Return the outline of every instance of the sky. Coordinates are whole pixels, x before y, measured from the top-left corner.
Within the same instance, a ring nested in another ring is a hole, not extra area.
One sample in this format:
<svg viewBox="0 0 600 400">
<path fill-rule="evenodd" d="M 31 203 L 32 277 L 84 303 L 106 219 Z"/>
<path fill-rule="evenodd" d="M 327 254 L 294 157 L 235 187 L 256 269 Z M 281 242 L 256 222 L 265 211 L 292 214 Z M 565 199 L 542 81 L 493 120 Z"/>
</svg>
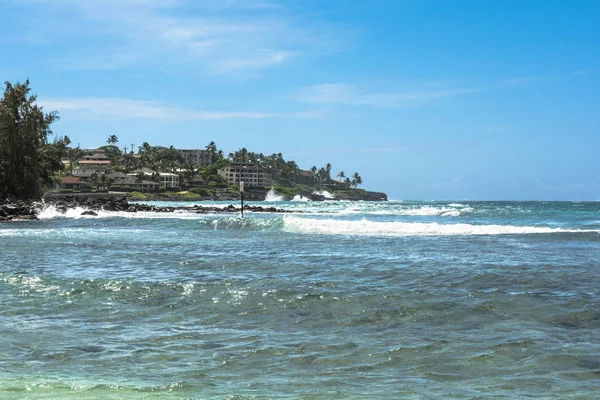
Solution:
<svg viewBox="0 0 600 400">
<path fill-rule="evenodd" d="M 0 26 L 0 79 L 14 83 L 28 78 L 45 111 L 57 110 L 62 118 L 52 127 L 56 135 L 67 135 L 84 149 L 104 145 L 109 135 L 117 135 L 120 146 L 137 147 L 144 143 L 182 148 L 203 148 L 212 140 L 227 154 L 243 147 L 264 154 L 279 153 L 306 169 L 331 163 L 333 175 L 360 173 L 365 189 L 386 192 L 391 200 L 600 200 L 600 1 L 592 0 L 361 0 L 0 0 L 3 17 Z"/>
</svg>

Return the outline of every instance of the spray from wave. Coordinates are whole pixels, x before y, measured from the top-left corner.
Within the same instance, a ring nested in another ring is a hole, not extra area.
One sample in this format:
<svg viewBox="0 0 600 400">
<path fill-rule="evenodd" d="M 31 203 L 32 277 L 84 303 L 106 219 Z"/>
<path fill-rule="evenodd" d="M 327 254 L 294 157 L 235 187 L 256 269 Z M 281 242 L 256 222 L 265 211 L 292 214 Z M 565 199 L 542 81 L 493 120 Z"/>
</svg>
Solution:
<svg viewBox="0 0 600 400">
<path fill-rule="evenodd" d="M 302 196 L 303 195 L 295 195 L 292 199 L 291 201 L 294 202 L 307 202 L 311 200 L 307 198 Z"/>
<path fill-rule="evenodd" d="M 280 195 L 279 195 L 272 189 L 270 189 L 267 193 L 265 199 L 265 201 L 272 202 L 283 201 L 285 200 L 284 196 Z"/>
<path fill-rule="evenodd" d="M 327 199 L 334 199 L 335 197 L 333 194 L 325 190 L 321 190 L 323 191 L 314 191 L 313 194 L 325 197 Z"/>
</svg>

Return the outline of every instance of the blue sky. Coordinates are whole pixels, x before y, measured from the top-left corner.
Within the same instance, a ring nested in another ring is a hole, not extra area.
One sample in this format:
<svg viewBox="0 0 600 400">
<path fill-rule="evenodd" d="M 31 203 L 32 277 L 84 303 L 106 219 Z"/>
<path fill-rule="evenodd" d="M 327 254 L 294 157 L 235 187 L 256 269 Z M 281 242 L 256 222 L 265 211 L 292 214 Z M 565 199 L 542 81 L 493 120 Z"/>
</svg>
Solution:
<svg viewBox="0 0 600 400">
<path fill-rule="evenodd" d="M 304 168 L 332 163 L 334 174 L 360 172 L 368 189 L 386 191 L 392 199 L 600 200 L 600 23 L 600 1 L 590 0 L 565 1 L 551 0 L 455 0 L 286 0 L 128 0 L 0 0 L 4 17 L 0 29 L 0 76 L 4 82 L 29 79 L 45 110 L 58 110 L 62 119 L 53 129 L 84 147 L 102 146 L 110 134 L 117 134 L 121 145 L 148 143 L 185 148 L 202 148 L 212 140 L 227 153 L 243 147 L 256 152 L 281 152 Z"/>
</svg>

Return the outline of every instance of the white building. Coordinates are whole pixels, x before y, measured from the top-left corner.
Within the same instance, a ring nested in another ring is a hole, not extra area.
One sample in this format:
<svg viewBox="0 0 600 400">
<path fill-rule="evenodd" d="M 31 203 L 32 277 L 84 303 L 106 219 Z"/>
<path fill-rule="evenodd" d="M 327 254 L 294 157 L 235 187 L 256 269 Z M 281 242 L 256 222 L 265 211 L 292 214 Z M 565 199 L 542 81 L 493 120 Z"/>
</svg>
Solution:
<svg viewBox="0 0 600 400">
<path fill-rule="evenodd" d="M 162 188 L 180 188 L 179 175 L 165 172 L 161 173 L 157 173 L 147 168 L 143 168 L 140 170 L 138 170 L 132 173 L 127 174 L 128 176 L 139 177 L 142 173 L 145 179 L 145 180 L 154 181 L 158 181 L 158 182 Z"/>
<path fill-rule="evenodd" d="M 200 167 L 205 167 L 211 165 L 212 161 L 212 155 L 209 150 L 195 149 L 176 149 L 187 159 L 191 159 L 195 166 Z"/>
<path fill-rule="evenodd" d="M 240 181 L 243 181 L 246 187 L 263 187 L 268 186 L 271 182 L 271 174 L 264 168 L 256 164 L 244 163 L 231 163 L 217 170 L 218 175 L 222 176 L 228 184 L 239 184 Z"/>
</svg>

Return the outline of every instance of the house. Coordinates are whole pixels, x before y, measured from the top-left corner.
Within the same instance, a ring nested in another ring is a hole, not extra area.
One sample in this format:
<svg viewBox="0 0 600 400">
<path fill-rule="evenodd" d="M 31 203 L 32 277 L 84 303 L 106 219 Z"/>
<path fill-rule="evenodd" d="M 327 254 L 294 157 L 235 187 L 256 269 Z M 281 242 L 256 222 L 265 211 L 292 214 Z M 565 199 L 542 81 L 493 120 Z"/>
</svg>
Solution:
<svg viewBox="0 0 600 400">
<path fill-rule="evenodd" d="M 97 160 L 101 161 L 104 160 L 109 160 L 109 157 L 103 152 L 96 152 L 96 153 L 89 155 L 84 156 L 83 155 L 82 160 Z"/>
<path fill-rule="evenodd" d="M 112 161 L 105 159 L 107 160 L 103 160 L 83 159 L 78 161 L 78 166 L 102 166 L 106 167 L 110 165 Z"/>
<path fill-rule="evenodd" d="M 212 155 L 209 150 L 197 149 L 177 149 L 178 152 L 183 155 L 185 159 L 191 160 L 194 165 L 198 167 L 205 167 L 211 165 L 212 161 Z"/>
<path fill-rule="evenodd" d="M 132 173 L 129 173 L 128 176 L 132 176 L 139 179 L 140 174 L 141 175 L 147 178 L 158 181 L 158 182 L 162 188 L 179 188 L 180 186 L 179 175 L 165 172 L 161 173 L 156 172 L 147 168 L 141 168 Z"/>
<path fill-rule="evenodd" d="M 99 176 L 105 174 L 109 167 L 105 166 L 79 164 L 78 166 L 72 169 L 72 175 L 83 178 L 90 178 L 95 172 Z"/>
<path fill-rule="evenodd" d="M 113 184 L 115 186 L 134 188 L 141 190 L 152 191 L 159 191 L 160 185 L 158 182 L 149 180 L 139 180 L 138 177 L 129 175 L 122 178 L 116 179 Z"/>
<path fill-rule="evenodd" d="M 84 182 L 78 177 L 62 177 L 58 185 L 59 190 L 60 189 L 76 189 L 89 188 L 89 184 L 85 182 Z"/>
<path fill-rule="evenodd" d="M 300 170 L 298 175 L 294 177 L 294 181 L 297 183 L 305 185 L 314 185 L 315 181 L 314 175 L 311 171 L 307 170 Z"/>
<path fill-rule="evenodd" d="M 239 184 L 240 181 L 243 181 L 246 187 L 263 187 L 268 186 L 271 182 L 272 175 L 268 171 L 267 169 L 260 166 L 260 165 L 248 163 L 231 163 L 219 169 L 217 173 L 225 179 L 228 184 Z"/>
</svg>

